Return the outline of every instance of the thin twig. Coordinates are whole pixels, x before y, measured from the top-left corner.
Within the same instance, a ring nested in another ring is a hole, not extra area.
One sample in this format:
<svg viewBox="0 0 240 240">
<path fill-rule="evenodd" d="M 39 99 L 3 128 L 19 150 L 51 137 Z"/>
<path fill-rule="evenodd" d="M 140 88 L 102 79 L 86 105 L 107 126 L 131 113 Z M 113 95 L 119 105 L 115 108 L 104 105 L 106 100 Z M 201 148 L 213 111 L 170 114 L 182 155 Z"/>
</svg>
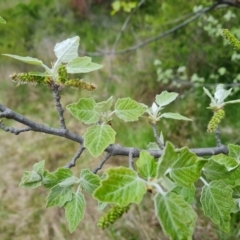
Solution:
<svg viewBox="0 0 240 240">
<path fill-rule="evenodd" d="M 217 127 L 215 131 L 215 136 L 217 144 L 217 147 L 220 147 L 222 145 L 220 137 L 220 132 L 221 134 L 219 127 Z"/>
<path fill-rule="evenodd" d="M 103 166 L 108 159 L 112 156 L 111 152 L 107 153 L 106 155 L 101 162 L 96 168 L 91 171 L 95 174 L 101 169 L 102 169 Z"/>
<path fill-rule="evenodd" d="M 53 91 L 53 96 L 55 104 L 59 117 L 60 125 L 61 129 L 66 129 L 65 121 L 64 118 L 63 113 L 64 111 L 60 102 L 61 97 L 59 93 L 59 87 L 61 86 L 59 86 L 54 83 L 52 83 L 51 87 L 52 93 Z"/>
<path fill-rule="evenodd" d="M 160 149 L 164 149 L 164 145 L 160 139 L 157 133 L 157 128 L 156 124 L 152 124 L 152 127 L 155 139 L 156 139 L 156 142 Z"/>
<path fill-rule="evenodd" d="M 133 155 L 134 153 L 134 148 L 132 148 L 129 152 L 129 167 L 130 169 L 134 169 L 133 165 L 134 165 Z"/>
<path fill-rule="evenodd" d="M 66 168 L 71 168 L 75 166 L 76 164 L 77 159 L 81 156 L 82 153 L 85 149 L 84 145 L 81 145 L 81 146 L 77 152 L 68 164 L 65 165 Z"/>
<path fill-rule="evenodd" d="M 151 43 L 165 37 L 182 28 L 201 17 L 201 16 L 214 9 L 218 6 L 222 4 L 226 4 L 230 5 L 231 4 L 220 2 L 215 2 L 215 3 L 208 7 L 202 9 L 194 14 L 195 15 L 191 17 L 187 19 L 187 20 L 168 30 L 159 34 L 159 35 L 152 37 L 140 43 L 124 49 L 118 51 L 112 52 L 113 51 L 94 52 L 85 52 L 83 53 L 89 55 L 94 56 L 111 55 L 113 54 L 115 55 L 120 54 L 124 54 L 129 52 L 134 51 Z"/>
<path fill-rule="evenodd" d="M 8 127 L 3 124 L 0 122 L 0 128 L 5 131 L 8 132 L 12 133 L 16 135 L 17 135 L 23 132 L 31 131 L 32 129 L 29 127 L 24 128 L 20 129 L 17 129 L 12 127 Z"/>
<path fill-rule="evenodd" d="M 145 1 L 146 0 L 141 0 L 133 11 L 128 15 L 123 24 L 120 31 L 118 33 L 114 43 L 112 47 L 111 51 L 113 54 L 110 54 L 110 74 L 109 79 L 111 79 L 112 75 L 112 65 L 113 57 L 116 50 L 118 44 L 122 35 L 126 29 L 130 20 L 134 14 L 140 7 Z"/>
</svg>

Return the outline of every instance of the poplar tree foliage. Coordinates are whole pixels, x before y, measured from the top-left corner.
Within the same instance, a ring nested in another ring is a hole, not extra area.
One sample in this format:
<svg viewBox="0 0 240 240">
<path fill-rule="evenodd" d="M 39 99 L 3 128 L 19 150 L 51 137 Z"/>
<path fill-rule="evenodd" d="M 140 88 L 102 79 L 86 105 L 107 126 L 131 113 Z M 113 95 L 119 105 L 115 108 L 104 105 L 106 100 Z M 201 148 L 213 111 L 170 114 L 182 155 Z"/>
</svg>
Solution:
<svg viewBox="0 0 240 240">
<path fill-rule="evenodd" d="M 157 159 L 150 154 L 149 149 L 142 150 L 134 165 L 130 164 L 129 168 L 121 166 L 107 169 L 103 174 L 99 175 L 88 169 L 81 169 L 80 174 L 76 177 L 69 168 L 63 167 L 50 172 L 46 169 L 44 160 L 34 164 L 31 170 L 23 172 L 23 176 L 20 183 L 20 187 L 27 188 L 34 188 L 42 186 L 50 190 L 46 200 L 46 207 L 58 206 L 65 209 L 65 216 L 69 224 L 69 231 L 73 232 L 83 219 L 86 205 L 85 195 L 89 194 L 98 201 L 98 207 L 101 211 L 108 205 L 113 207 L 97 222 L 99 227 L 106 228 L 125 213 L 134 204 L 140 204 L 147 191 L 154 195 L 153 199 L 154 203 L 155 213 L 164 232 L 170 239 L 177 240 L 191 239 L 197 219 L 197 214 L 193 205 L 196 190 L 194 182 L 201 180 L 203 184 L 200 200 L 205 215 L 224 231 L 228 233 L 231 214 L 240 211 L 240 146 L 228 144 L 229 154 L 221 154 L 203 158 L 198 156 L 187 147 L 178 149 L 170 142 L 165 142 L 162 134 L 155 139 L 162 144 L 150 143 L 151 149 L 158 150 L 163 147 L 161 157 Z M 138 121 L 140 117 L 148 118 L 150 123 L 155 126 L 164 118 L 176 120 L 190 121 L 192 120 L 178 113 L 165 112 L 165 107 L 177 99 L 178 93 L 164 91 L 155 97 L 155 101 L 149 106 L 138 102 L 128 97 L 115 100 L 112 96 L 101 102 L 96 102 L 94 98 L 81 98 L 75 103 L 70 104 L 65 107 L 75 118 L 89 126 L 83 136 L 84 140 L 84 146 L 94 158 L 100 156 L 108 146 L 114 143 L 116 133 L 110 122 L 116 117 L 126 122 Z M 43 67 L 44 71 L 16 74 L 13 79 L 18 82 L 27 82 L 46 85 L 52 82 L 59 86 L 63 85 L 77 87 L 89 90 L 94 90 L 86 87 L 88 84 L 79 79 L 68 79 L 68 73 L 87 73 L 98 69 L 103 66 L 92 62 L 90 57 L 78 57 L 79 36 L 67 39 L 55 45 L 54 50 L 57 59 L 50 68 L 40 60 L 36 58 L 5 54 L 3 55 L 31 64 Z M 231 93 L 231 89 L 226 90 L 219 84 L 216 90 L 212 95 L 205 87 L 203 92 L 208 95 L 211 101 L 209 108 L 213 113 L 213 118 L 209 121 L 208 132 L 214 132 L 217 128 L 225 115 L 224 108 L 227 104 L 239 103 L 240 100 L 224 101 Z M 240 50 L 239 42 L 225 29 L 222 34 L 234 47 Z M 4 19 L 0 18 L 0 23 L 5 23 Z M 70 80 L 75 84 L 70 84 Z M 81 84 L 77 84 L 78 80 Z"/>
</svg>

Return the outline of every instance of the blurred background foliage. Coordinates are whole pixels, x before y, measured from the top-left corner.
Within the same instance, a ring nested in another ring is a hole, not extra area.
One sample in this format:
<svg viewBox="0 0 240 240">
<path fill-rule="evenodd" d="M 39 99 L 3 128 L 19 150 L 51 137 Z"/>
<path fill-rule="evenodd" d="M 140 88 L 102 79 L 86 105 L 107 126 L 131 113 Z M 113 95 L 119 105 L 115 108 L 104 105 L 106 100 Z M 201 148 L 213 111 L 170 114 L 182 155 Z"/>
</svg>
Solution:
<svg viewBox="0 0 240 240">
<path fill-rule="evenodd" d="M 150 106 L 157 94 L 164 90 L 175 91 L 180 94 L 179 99 L 166 110 L 180 113 L 193 119 L 193 123 L 170 120 L 159 123 L 159 130 L 163 131 L 165 139 L 173 142 L 176 147 L 186 146 L 193 147 L 208 147 L 216 145 L 214 135 L 206 133 L 207 125 L 212 113 L 206 109 L 209 103 L 208 97 L 203 94 L 203 85 L 213 91 L 219 82 L 234 88 L 232 99 L 240 98 L 239 84 L 240 78 L 239 64 L 240 54 L 225 42 L 221 35 L 221 29 L 227 28 L 240 40 L 240 8 L 222 6 L 209 12 L 197 20 L 167 36 L 134 51 L 116 55 L 105 55 L 101 53 L 112 51 L 117 36 L 124 22 L 138 1 L 88 0 L 41 0 L 10 0 L 0 2 L 0 14 L 8 23 L 0 26 L 0 53 L 6 53 L 36 57 L 43 60 L 48 66 L 55 59 L 53 48 L 55 43 L 76 35 L 80 36 L 81 40 L 79 54 L 92 56 L 93 61 L 104 65 L 103 69 L 89 74 L 78 76 L 98 85 L 98 89 L 92 93 L 81 92 L 71 89 L 63 89 L 62 94 L 63 107 L 83 96 L 93 97 L 100 101 L 105 100 L 112 95 L 116 98 L 129 96 Z M 126 216 L 110 229 L 105 231 L 98 230 L 95 223 L 101 214 L 96 209 L 96 203 L 89 198 L 89 204 L 84 221 L 72 236 L 68 233 L 62 210 L 56 209 L 45 209 L 44 200 L 46 193 L 44 189 L 30 191 L 19 189 L 18 185 L 23 170 L 30 169 L 34 162 L 46 159 L 48 168 L 52 170 L 65 165 L 71 158 L 77 149 L 76 144 L 42 134 L 26 133 L 16 136 L 0 131 L 0 167 L 0 239 L 9 240 L 15 239 L 125 239 L 129 240 L 154 239 L 165 239 L 155 218 L 149 198 L 144 199 L 143 206 L 134 206 Z M 121 50 L 140 43 L 183 22 L 196 12 L 212 4 L 210 0 L 145 0 L 141 7 L 134 12 L 116 47 L 116 51 Z M 51 94 L 45 87 L 24 85 L 17 87 L 9 80 L 8 75 L 14 72 L 33 71 L 33 67 L 2 56 L 0 60 L 0 102 L 16 111 L 37 121 L 58 127 L 58 120 Z M 114 119 L 113 126 L 117 131 L 117 143 L 129 146 L 145 148 L 149 142 L 154 140 L 151 128 L 145 120 L 135 123 L 126 124 Z M 238 239 L 239 216 L 234 216 L 231 225 L 231 234 L 225 234 L 215 228 L 199 209 L 199 219 L 193 239 Z M 238 104 L 226 107 L 226 117 L 221 125 L 222 139 L 223 143 L 239 144 L 240 113 Z M 73 170 L 77 175 L 83 167 L 92 168 L 97 165 L 100 159 L 93 159 L 85 152 Z M 79 123 L 66 112 L 67 125 L 71 130 L 80 133 L 84 133 L 84 126 Z M 113 165 L 117 166 L 127 164 L 126 158 L 115 157 L 105 168 Z M 5 124 L 19 125 L 4 120 Z"/>
</svg>

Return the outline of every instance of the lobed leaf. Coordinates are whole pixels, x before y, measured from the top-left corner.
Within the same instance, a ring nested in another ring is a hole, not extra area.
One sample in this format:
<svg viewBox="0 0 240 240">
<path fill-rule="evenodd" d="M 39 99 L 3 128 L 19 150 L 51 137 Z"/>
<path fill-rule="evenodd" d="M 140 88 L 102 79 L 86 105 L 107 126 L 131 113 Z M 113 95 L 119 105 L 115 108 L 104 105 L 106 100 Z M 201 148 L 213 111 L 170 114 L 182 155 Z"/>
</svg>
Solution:
<svg viewBox="0 0 240 240">
<path fill-rule="evenodd" d="M 231 219 L 230 214 L 234 206 L 234 202 L 232 196 L 232 194 L 233 190 L 225 183 L 221 180 L 219 181 L 212 181 L 209 185 L 205 185 L 202 190 L 201 197 L 200 201 L 201 201 L 204 213 L 211 218 L 212 221 L 220 227 L 223 231 L 227 232 L 229 231 L 229 227 L 230 219 Z"/>
<path fill-rule="evenodd" d="M 84 140 L 84 144 L 85 146 L 89 151 L 92 155 L 92 156 L 96 157 L 100 155 L 109 145 L 114 143 L 115 141 L 115 137 L 116 133 L 111 127 L 111 126 L 104 124 L 100 125 L 98 125 L 92 126 L 88 128 L 86 133 L 83 136 Z"/>
<path fill-rule="evenodd" d="M 37 172 L 40 176 L 43 176 L 44 172 L 44 170 L 45 160 L 43 160 L 39 162 L 34 164 L 33 166 L 33 170 Z"/>
<path fill-rule="evenodd" d="M 77 192 L 72 194 L 72 200 L 67 202 L 64 206 L 65 210 L 65 216 L 66 218 L 69 223 L 69 230 L 71 234 L 76 228 L 81 220 L 83 219 L 85 210 L 86 203 L 84 197 L 84 196 L 81 192 Z"/>
<path fill-rule="evenodd" d="M 47 188 L 51 188 L 59 183 L 63 182 L 64 180 L 69 178 L 73 176 L 73 174 L 71 170 L 67 168 L 60 168 L 53 172 L 51 173 L 47 171 L 44 171 L 43 178 L 42 183 L 43 181 L 43 185 Z"/>
<path fill-rule="evenodd" d="M 157 216 L 165 234 L 170 237 L 171 240 L 191 240 L 197 217 L 196 213 L 194 211 L 190 205 L 185 201 L 181 195 L 177 195 L 176 193 L 171 192 L 165 195 L 161 195 L 159 192 L 154 198 L 155 208 L 155 212 Z"/>
<path fill-rule="evenodd" d="M 139 117 L 143 115 L 147 108 L 147 106 L 141 103 L 139 103 L 135 101 L 128 97 L 129 98 L 126 98 L 118 99 L 115 105 L 115 108 L 116 114 L 118 117 L 126 122 L 131 121 L 137 121 Z"/>
<path fill-rule="evenodd" d="M 235 158 L 238 163 L 240 163 L 240 147 L 239 145 L 229 144 L 228 143 L 229 155 L 228 153 L 229 157 Z"/>
<path fill-rule="evenodd" d="M 95 63 L 91 62 L 91 58 L 89 57 L 78 57 L 68 62 L 68 64 L 66 66 L 67 72 L 70 73 L 74 74 L 75 73 L 86 73 L 97 70 L 103 67 L 102 65 Z"/>
<path fill-rule="evenodd" d="M 98 121 L 99 115 L 95 110 L 96 103 L 94 99 L 92 98 L 82 98 L 76 103 L 70 104 L 66 106 L 67 110 L 69 110 L 73 116 L 82 121 L 86 124 L 96 123 Z"/>
<path fill-rule="evenodd" d="M 74 59 L 78 57 L 78 50 L 80 38 L 77 36 L 76 36 L 72 38 L 69 38 L 61 42 L 56 44 L 54 48 L 54 51 L 57 58 L 58 59 L 57 62 L 67 63 Z"/>
<path fill-rule="evenodd" d="M 72 188 L 70 187 L 62 187 L 58 185 L 57 185 L 52 188 L 51 189 L 49 195 L 48 195 L 46 200 L 47 200 L 46 206 L 47 208 L 49 207 L 56 206 L 63 207 L 67 202 L 72 200 Z"/>
<path fill-rule="evenodd" d="M 101 185 L 96 189 L 94 193 L 94 197 L 99 201 L 104 202 L 116 204 L 122 206 L 126 206 L 131 203 L 140 203 L 143 197 L 146 192 L 146 186 L 143 180 L 139 178 L 136 172 L 131 169 L 123 167 L 119 167 L 117 168 L 113 168 L 106 171 L 107 175 L 106 179 L 102 180 Z"/>
<path fill-rule="evenodd" d="M 35 188 L 39 186 L 41 186 L 42 181 L 42 177 L 35 171 L 34 170 L 30 172 L 23 172 L 23 176 L 19 185 L 20 187 L 25 188 Z"/>
<path fill-rule="evenodd" d="M 113 101 L 113 97 L 111 96 L 108 100 L 97 103 L 95 107 L 95 111 L 97 111 L 99 113 L 105 112 L 109 111 L 112 105 Z"/>
<path fill-rule="evenodd" d="M 210 159 L 220 164 L 221 165 L 226 166 L 224 167 L 228 170 L 226 171 L 230 171 L 236 168 L 239 164 L 235 159 L 226 155 L 222 154 L 217 154 L 219 155 L 212 156 Z"/>
<path fill-rule="evenodd" d="M 96 188 L 100 186 L 100 177 L 97 175 L 93 173 L 88 169 L 82 169 L 81 171 L 80 178 L 80 182 L 83 188 L 87 193 L 92 194 Z"/>
<path fill-rule="evenodd" d="M 149 152 L 145 151 L 141 151 L 138 159 L 136 162 L 137 169 L 140 175 L 144 178 L 149 180 L 156 177 L 157 169 L 157 164 L 153 156 L 151 156 Z"/>
<path fill-rule="evenodd" d="M 175 100 L 177 98 L 178 94 L 179 93 L 171 92 L 171 93 L 167 91 L 163 91 L 162 93 L 156 96 L 156 103 L 161 107 L 165 106 L 169 104 Z"/>
</svg>

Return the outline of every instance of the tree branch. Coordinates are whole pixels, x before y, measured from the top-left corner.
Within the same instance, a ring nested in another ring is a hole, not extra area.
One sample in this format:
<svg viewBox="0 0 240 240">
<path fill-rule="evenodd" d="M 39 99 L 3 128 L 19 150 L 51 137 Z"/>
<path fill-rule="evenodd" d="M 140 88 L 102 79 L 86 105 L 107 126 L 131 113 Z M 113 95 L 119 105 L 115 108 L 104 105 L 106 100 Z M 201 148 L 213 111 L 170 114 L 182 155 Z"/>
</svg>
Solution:
<svg viewBox="0 0 240 240">
<path fill-rule="evenodd" d="M 78 151 L 77 152 L 68 164 L 65 165 L 66 168 L 71 168 L 75 166 L 76 164 L 77 159 L 81 156 L 82 153 L 85 149 L 84 145 L 81 145 Z"/>
<path fill-rule="evenodd" d="M 0 113 L 1 111 L 0 118 L 5 118 L 14 120 L 27 126 L 31 128 L 31 131 L 44 133 L 61 137 L 83 144 L 84 139 L 79 135 L 64 129 L 51 128 L 42 124 L 36 123 L 26 118 L 21 115 L 16 113 L 10 109 L 0 104 Z M 107 156 L 114 156 L 118 155 L 123 156 L 129 156 L 129 152 L 132 151 L 132 157 L 134 158 L 139 157 L 140 152 L 142 149 L 131 148 L 122 146 L 118 144 L 113 144 L 108 146 L 105 150 L 108 153 Z M 190 150 L 195 153 L 199 156 L 208 156 L 215 155 L 221 153 L 228 154 L 228 148 L 224 145 L 218 147 L 206 148 L 195 148 Z M 149 150 L 149 152 L 153 157 L 158 158 L 162 155 L 163 151 L 161 150 Z"/>
<path fill-rule="evenodd" d="M 83 144 L 83 138 L 79 135 L 69 131 L 66 129 L 61 129 L 53 128 L 34 122 L 4 106 L 1 103 L 0 105 L 0 112 L 3 112 L 0 114 L 0 118 L 5 118 L 15 120 L 15 121 L 23 124 L 31 128 L 32 131 L 36 132 L 40 132 L 48 134 L 66 138 L 73 141 Z"/>
<path fill-rule="evenodd" d="M 59 88 L 60 86 L 56 84 L 53 81 L 51 84 L 51 89 L 53 93 L 53 96 L 56 108 L 59 116 L 60 124 L 61 129 L 67 129 L 66 127 L 64 118 L 63 113 L 64 111 L 60 102 L 61 97 L 59 93 Z"/>
<path fill-rule="evenodd" d="M 111 152 L 107 153 L 107 154 L 103 159 L 99 165 L 100 166 L 98 166 L 92 171 L 95 175 L 100 169 L 102 169 L 103 166 L 108 159 L 112 156 Z"/>
</svg>

